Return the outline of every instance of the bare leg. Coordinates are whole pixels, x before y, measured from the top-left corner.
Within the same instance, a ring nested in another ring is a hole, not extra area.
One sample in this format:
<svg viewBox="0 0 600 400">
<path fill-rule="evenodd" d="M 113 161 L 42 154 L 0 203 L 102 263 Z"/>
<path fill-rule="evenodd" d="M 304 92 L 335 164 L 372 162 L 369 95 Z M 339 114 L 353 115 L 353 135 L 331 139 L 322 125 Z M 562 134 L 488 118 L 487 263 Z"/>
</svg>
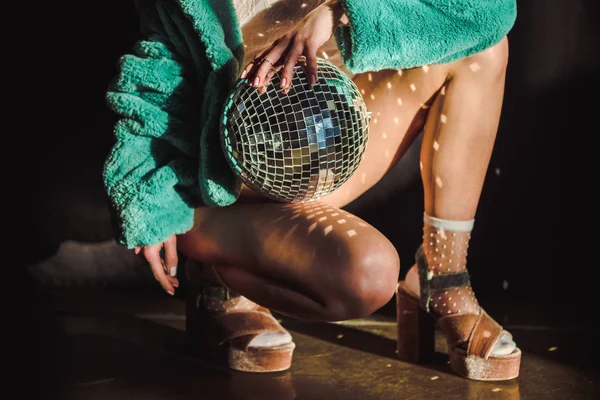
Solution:
<svg viewBox="0 0 600 400">
<path fill-rule="evenodd" d="M 425 195 L 425 211 L 429 215 L 452 220 L 469 220 L 474 218 L 495 140 L 502 107 L 505 77 L 505 64 L 507 57 L 507 45 L 505 41 L 483 54 L 472 57 L 464 62 L 457 63 L 451 72 L 443 95 L 438 95 L 431 109 L 425 128 L 421 154 L 422 173 Z"/>
<path fill-rule="evenodd" d="M 425 212 L 430 216 L 448 220 L 470 220 L 474 218 L 492 151 L 499 121 L 503 98 L 506 65 L 508 54 L 508 47 L 506 39 L 497 45 L 477 55 L 453 64 L 449 72 L 447 83 L 436 97 L 426 122 L 421 153 L 421 167 L 425 198 Z M 414 267 L 407 277 L 407 284 L 415 293 L 419 293 L 418 278 Z M 455 259 L 455 264 L 463 267 L 466 263 L 466 253 L 463 260 Z M 467 242 L 469 233 L 464 233 Z"/>
<path fill-rule="evenodd" d="M 372 313 L 391 299 L 399 269 L 399 260 L 393 245 L 380 233 L 362 220 L 339 209 L 320 203 L 303 204 L 267 204 L 239 205 L 223 208 L 202 208 L 198 210 L 194 229 L 179 238 L 179 247 L 189 257 L 207 263 L 218 264 L 218 273 L 227 286 L 266 307 L 294 317 L 318 320 L 336 320 L 354 318 Z"/>
</svg>

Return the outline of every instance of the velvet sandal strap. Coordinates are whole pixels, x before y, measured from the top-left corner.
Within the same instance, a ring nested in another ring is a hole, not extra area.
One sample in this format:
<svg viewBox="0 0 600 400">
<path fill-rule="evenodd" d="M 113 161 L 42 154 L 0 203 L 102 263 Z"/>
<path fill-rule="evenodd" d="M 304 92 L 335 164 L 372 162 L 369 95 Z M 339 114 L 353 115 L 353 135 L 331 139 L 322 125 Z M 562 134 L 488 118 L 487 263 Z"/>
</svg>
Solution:
<svg viewBox="0 0 600 400">
<path fill-rule="evenodd" d="M 468 343 L 467 354 L 476 355 L 484 359 L 488 359 L 495 345 L 504 331 L 501 325 L 500 325 L 485 312 L 482 308 L 478 319 L 473 329 Z"/>
<path fill-rule="evenodd" d="M 268 333 L 285 333 L 286 331 L 270 313 L 259 311 L 241 311 L 237 312 L 229 312 L 220 314 L 215 316 L 215 329 L 217 329 L 216 336 L 219 345 L 247 336 L 247 340 L 242 340 L 245 349 L 247 349 L 248 345 L 253 338 L 261 334 Z M 240 344 L 240 341 L 235 342 Z"/>
<path fill-rule="evenodd" d="M 234 298 L 240 297 L 240 294 L 222 285 L 207 283 L 202 288 L 202 294 L 205 299 L 211 300 L 224 301 L 228 301 Z"/>
<path fill-rule="evenodd" d="M 439 318 L 438 323 L 443 332 L 448 342 L 449 348 L 453 349 L 466 343 L 466 353 L 471 356 L 476 356 L 484 359 L 488 359 L 496 343 L 505 331 L 499 324 L 495 321 L 481 308 L 479 314 L 457 314 L 446 316 Z"/>
<path fill-rule="evenodd" d="M 428 263 L 424 253 L 422 245 L 417 251 L 415 258 L 417 262 L 417 266 L 420 286 L 420 305 L 426 312 L 430 312 L 429 306 L 433 293 L 446 290 L 463 287 L 470 286 L 470 280 L 467 270 L 456 273 L 451 273 L 440 275 L 433 275 L 429 269 Z"/>
</svg>

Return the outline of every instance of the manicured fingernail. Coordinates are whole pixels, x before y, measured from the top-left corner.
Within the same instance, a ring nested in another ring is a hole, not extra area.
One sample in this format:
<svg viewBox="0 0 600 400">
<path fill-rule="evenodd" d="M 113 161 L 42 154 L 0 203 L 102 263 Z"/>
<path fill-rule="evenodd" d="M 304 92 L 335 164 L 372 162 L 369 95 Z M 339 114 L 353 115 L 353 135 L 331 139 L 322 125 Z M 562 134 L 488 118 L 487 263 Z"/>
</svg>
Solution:
<svg viewBox="0 0 600 400">
<path fill-rule="evenodd" d="M 283 94 L 288 94 L 288 93 L 290 89 L 288 88 L 287 88 L 283 90 Z"/>
<path fill-rule="evenodd" d="M 176 288 L 180 287 L 179 286 L 179 284 L 177 283 L 172 283 L 172 285 Z"/>
<path fill-rule="evenodd" d="M 254 81 L 254 86 L 257 87 L 258 87 L 258 86 L 260 82 L 260 78 L 258 77 L 256 77 Z"/>
<path fill-rule="evenodd" d="M 174 292 L 172 291 L 167 291 L 168 294 L 172 296 L 174 296 Z"/>
<path fill-rule="evenodd" d="M 313 73 L 311 76 L 311 86 L 315 84 L 316 82 L 316 77 Z"/>
<path fill-rule="evenodd" d="M 248 71 L 244 70 L 241 75 L 241 78 L 245 78 L 247 74 L 247 72 Z"/>
<path fill-rule="evenodd" d="M 175 277 L 177 274 L 177 267 L 171 267 L 169 271 L 171 277 Z"/>
<path fill-rule="evenodd" d="M 287 80 L 287 78 L 283 77 L 285 78 L 282 78 L 281 82 L 281 86 L 282 88 L 286 86 Z"/>
</svg>

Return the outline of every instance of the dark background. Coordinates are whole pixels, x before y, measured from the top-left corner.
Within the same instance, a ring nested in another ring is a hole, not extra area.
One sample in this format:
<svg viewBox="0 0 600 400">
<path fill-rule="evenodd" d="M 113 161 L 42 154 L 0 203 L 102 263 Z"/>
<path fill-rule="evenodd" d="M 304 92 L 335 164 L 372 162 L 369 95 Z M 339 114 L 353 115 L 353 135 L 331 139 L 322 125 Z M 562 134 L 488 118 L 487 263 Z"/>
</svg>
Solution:
<svg viewBox="0 0 600 400">
<path fill-rule="evenodd" d="M 563 149 L 597 132 L 596 98 L 600 90 L 598 75 L 600 71 L 600 3 L 596 0 L 521 0 L 516 25 L 509 35 L 510 53 L 505 101 L 497 142 L 481 200 L 469 255 L 469 265 L 475 291 L 482 301 L 508 300 L 518 303 L 548 304 L 554 302 L 584 305 L 591 302 L 595 285 L 588 275 L 597 261 L 578 262 L 572 256 L 580 252 L 579 246 L 570 244 L 584 234 L 563 227 L 561 217 L 562 175 L 570 160 Z M 36 137 L 23 133 L 35 170 L 23 194 L 29 220 L 25 220 L 27 250 L 23 254 L 26 265 L 35 265 L 54 256 L 62 242 L 75 243 L 73 253 L 63 249 L 59 260 L 35 275 L 59 285 L 98 283 L 118 284 L 120 279 L 134 285 L 143 274 L 130 253 L 109 244 L 113 237 L 106 198 L 101 181 L 102 163 L 112 144 L 112 127 L 116 118 L 104 105 L 104 92 L 116 69 L 116 61 L 138 38 L 137 21 L 131 1 L 112 1 L 98 2 L 53 2 L 39 10 L 39 21 L 29 21 L 35 32 L 24 51 L 35 57 L 22 67 L 29 71 L 25 122 Z M 377 227 L 397 245 L 406 272 L 421 238 L 422 198 L 415 145 L 390 176 L 348 208 Z M 591 217 L 582 208 L 570 210 L 571 220 Z M 87 245 L 98 253 L 92 258 L 83 257 Z M 136 270 L 136 275 L 122 271 L 126 266 Z"/>
</svg>

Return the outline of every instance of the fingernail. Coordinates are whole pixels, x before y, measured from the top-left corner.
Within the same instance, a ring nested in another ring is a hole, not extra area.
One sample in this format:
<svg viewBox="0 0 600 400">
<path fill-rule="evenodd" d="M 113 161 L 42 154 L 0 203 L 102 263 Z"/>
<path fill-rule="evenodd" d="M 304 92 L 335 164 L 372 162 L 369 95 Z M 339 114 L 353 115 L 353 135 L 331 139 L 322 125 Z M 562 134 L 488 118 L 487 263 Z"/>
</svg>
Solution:
<svg viewBox="0 0 600 400">
<path fill-rule="evenodd" d="M 172 283 L 172 285 L 176 288 L 180 287 L 179 286 L 179 284 L 177 283 Z"/>
<path fill-rule="evenodd" d="M 168 294 L 172 296 L 174 296 L 174 292 L 172 291 L 167 291 Z"/>
<path fill-rule="evenodd" d="M 254 81 L 254 86 L 257 87 L 258 87 L 258 86 L 260 82 L 260 78 L 258 77 L 256 77 Z"/>
<path fill-rule="evenodd" d="M 286 86 L 287 80 L 287 78 L 283 77 L 285 78 L 282 78 L 281 82 L 281 86 L 282 88 Z"/>
<path fill-rule="evenodd" d="M 169 271 L 171 277 L 175 277 L 177 274 L 177 267 L 171 267 Z"/>
<path fill-rule="evenodd" d="M 241 75 L 241 78 L 245 78 L 247 74 L 247 72 L 248 71 L 244 70 Z"/>
<path fill-rule="evenodd" d="M 288 88 L 287 88 L 283 90 L 283 94 L 287 94 L 288 93 L 290 89 Z"/>
<path fill-rule="evenodd" d="M 315 84 L 316 82 L 316 77 L 313 73 L 311 76 L 311 86 Z"/>
</svg>

